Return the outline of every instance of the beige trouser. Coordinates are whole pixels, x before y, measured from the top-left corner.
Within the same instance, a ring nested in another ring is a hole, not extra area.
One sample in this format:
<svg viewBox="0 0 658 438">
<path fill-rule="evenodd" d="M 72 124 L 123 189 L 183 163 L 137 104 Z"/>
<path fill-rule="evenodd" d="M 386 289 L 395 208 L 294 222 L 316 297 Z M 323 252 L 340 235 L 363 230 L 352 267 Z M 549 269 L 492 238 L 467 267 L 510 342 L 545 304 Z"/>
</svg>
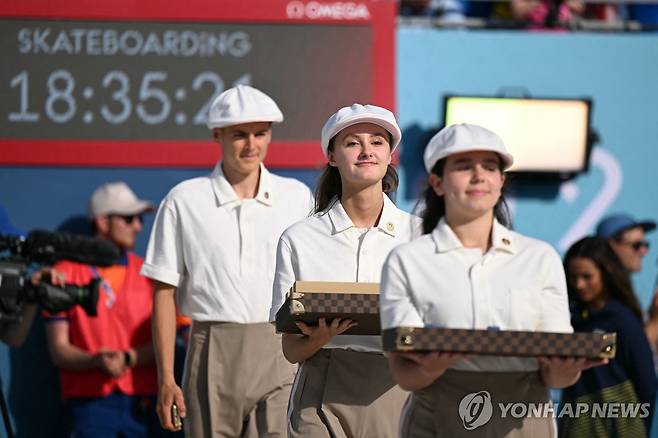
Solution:
<svg viewBox="0 0 658 438">
<path fill-rule="evenodd" d="M 387 360 L 382 354 L 359 352 L 341 349 L 323 349 L 302 364 L 296 377 L 289 407 L 289 438 L 307 438 L 394 438 L 398 436 L 400 413 L 408 393 L 398 387 L 389 372 Z"/>
<path fill-rule="evenodd" d="M 549 402 L 548 390 L 540 380 L 538 372 L 468 372 L 449 370 L 429 386 L 412 394 L 405 405 L 401 421 L 401 437 L 406 438 L 452 438 L 456 437 L 479 438 L 550 438 L 556 436 L 555 420 L 550 416 L 546 417 L 516 418 L 507 411 L 507 415 L 504 419 L 498 403 L 526 403 L 530 402 L 543 405 Z M 472 428 L 478 424 L 469 421 L 479 417 L 477 408 L 463 404 L 460 410 L 460 403 L 465 395 L 487 390 L 490 395 L 492 410 L 491 418 L 483 425 Z M 464 413 L 470 408 L 473 415 L 463 420 Z M 517 410 L 518 417 L 521 411 Z"/>
<path fill-rule="evenodd" d="M 185 429 L 186 437 L 197 438 L 207 437 L 232 438 L 284 437 L 286 433 L 286 408 L 296 367 L 285 360 L 281 347 L 281 337 L 270 323 L 246 324 L 195 321 L 192 326 L 184 373 L 183 384 L 186 407 Z"/>
</svg>

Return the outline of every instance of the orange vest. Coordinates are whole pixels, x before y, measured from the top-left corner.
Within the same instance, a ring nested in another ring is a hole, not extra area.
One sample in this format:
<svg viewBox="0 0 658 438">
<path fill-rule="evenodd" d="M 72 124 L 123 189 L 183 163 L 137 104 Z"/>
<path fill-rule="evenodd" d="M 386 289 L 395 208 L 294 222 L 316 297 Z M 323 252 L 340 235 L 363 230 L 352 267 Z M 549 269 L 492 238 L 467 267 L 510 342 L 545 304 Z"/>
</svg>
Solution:
<svg viewBox="0 0 658 438">
<path fill-rule="evenodd" d="M 152 343 L 151 324 L 153 285 L 150 280 L 139 274 L 143 260 L 133 253 L 128 253 L 128 262 L 121 290 L 114 292 L 100 285 L 96 317 L 89 317 L 80 306 L 75 306 L 64 314 L 69 324 L 69 338 L 71 344 L 92 354 L 96 354 L 102 347 L 123 351 Z M 112 378 L 100 369 L 78 370 L 60 369 L 60 380 L 63 398 L 78 397 L 98 397 L 105 396 L 117 390 L 126 395 L 155 395 L 157 391 L 157 373 L 155 365 L 133 367 L 117 378 Z M 93 268 L 88 265 L 65 261 L 57 264 L 55 268 L 66 275 L 66 281 L 80 285 L 88 284 L 95 275 Z"/>
</svg>

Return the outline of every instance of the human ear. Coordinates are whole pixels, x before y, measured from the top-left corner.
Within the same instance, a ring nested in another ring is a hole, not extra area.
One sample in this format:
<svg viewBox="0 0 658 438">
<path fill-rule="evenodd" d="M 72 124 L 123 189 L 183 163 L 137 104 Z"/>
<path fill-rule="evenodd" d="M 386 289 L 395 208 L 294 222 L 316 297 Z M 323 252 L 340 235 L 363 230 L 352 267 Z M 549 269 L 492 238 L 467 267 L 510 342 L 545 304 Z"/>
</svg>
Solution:
<svg viewBox="0 0 658 438">
<path fill-rule="evenodd" d="M 433 190 L 436 194 L 438 197 L 444 196 L 445 193 L 442 186 L 442 178 L 437 175 L 433 173 L 429 175 L 428 179 L 428 183 Z"/>
<path fill-rule="evenodd" d="M 212 131 L 213 138 L 216 142 L 221 143 L 222 141 L 222 129 L 220 128 L 214 128 Z"/>
<path fill-rule="evenodd" d="M 333 167 L 337 167 L 337 164 L 334 156 L 334 152 L 333 151 L 329 151 L 328 154 L 328 160 L 329 160 L 328 164 Z"/>
<path fill-rule="evenodd" d="M 106 235 L 109 231 L 109 224 L 110 220 L 108 216 L 99 216 L 94 219 L 95 224 L 96 228 L 101 234 Z"/>
</svg>

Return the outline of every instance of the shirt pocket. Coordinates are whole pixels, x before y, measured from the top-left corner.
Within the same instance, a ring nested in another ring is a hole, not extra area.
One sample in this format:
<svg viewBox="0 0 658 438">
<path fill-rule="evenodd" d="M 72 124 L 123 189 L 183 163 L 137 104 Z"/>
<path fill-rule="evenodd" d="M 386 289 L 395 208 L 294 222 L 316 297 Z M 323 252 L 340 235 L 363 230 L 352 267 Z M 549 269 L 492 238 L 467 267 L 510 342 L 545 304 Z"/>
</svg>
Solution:
<svg viewBox="0 0 658 438">
<path fill-rule="evenodd" d="M 539 325 L 541 316 L 541 295 L 539 290 L 531 288 L 509 288 L 510 310 L 508 317 L 508 329 L 512 330 L 535 331 Z"/>
</svg>

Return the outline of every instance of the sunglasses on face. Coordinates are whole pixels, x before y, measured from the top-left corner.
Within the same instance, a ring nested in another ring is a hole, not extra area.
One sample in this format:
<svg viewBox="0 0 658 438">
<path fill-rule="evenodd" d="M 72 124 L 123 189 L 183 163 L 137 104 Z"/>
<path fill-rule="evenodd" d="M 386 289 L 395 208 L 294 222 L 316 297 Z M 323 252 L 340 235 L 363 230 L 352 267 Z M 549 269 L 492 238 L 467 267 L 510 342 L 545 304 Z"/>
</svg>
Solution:
<svg viewBox="0 0 658 438">
<path fill-rule="evenodd" d="M 649 247 L 649 242 L 645 240 L 637 240 L 639 241 L 627 242 L 622 242 L 626 245 L 630 247 L 635 251 L 639 251 L 643 249 L 648 251 Z"/>
<path fill-rule="evenodd" d="M 129 225 L 132 224 L 135 219 L 136 219 L 141 223 L 143 223 L 143 214 L 135 214 L 131 215 L 112 215 L 121 219 L 125 222 L 125 223 Z"/>
</svg>

